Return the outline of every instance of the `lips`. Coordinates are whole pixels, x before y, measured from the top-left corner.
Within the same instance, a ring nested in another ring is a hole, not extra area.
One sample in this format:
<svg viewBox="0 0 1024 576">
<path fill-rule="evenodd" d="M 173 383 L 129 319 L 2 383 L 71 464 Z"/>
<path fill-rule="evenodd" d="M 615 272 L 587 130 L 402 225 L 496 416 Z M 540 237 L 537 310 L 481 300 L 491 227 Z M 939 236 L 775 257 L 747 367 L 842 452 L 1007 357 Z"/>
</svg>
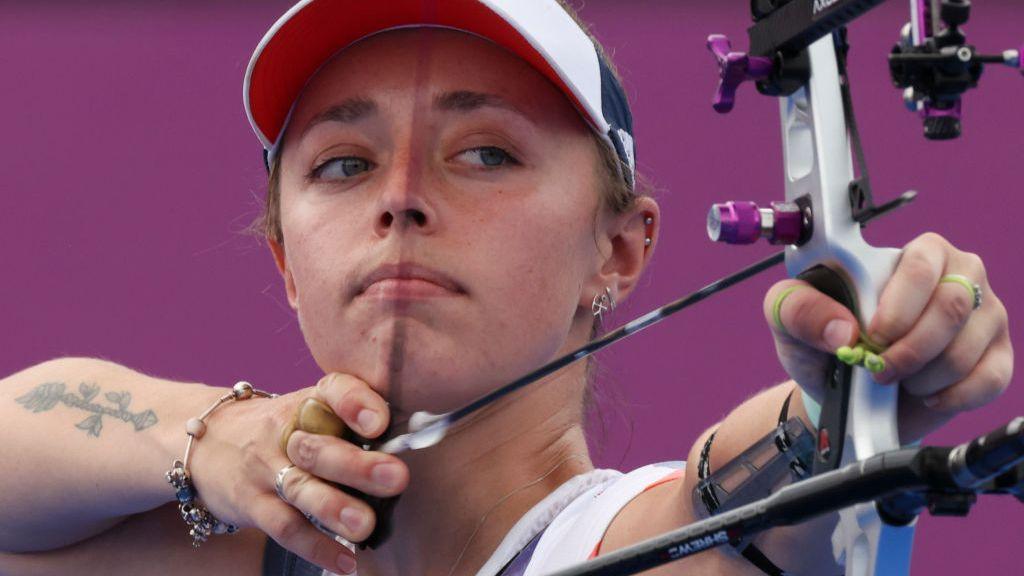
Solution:
<svg viewBox="0 0 1024 576">
<path fill-rule="evenodd" d="M 369 295 L 385 297 L 412 298 L 464 294 L 465 290 L 449 276 L 441 272 L 421 265 L 411 263 L 384 264 L 374 270 L 359 283 L 356 296 Z"/>
</svg>

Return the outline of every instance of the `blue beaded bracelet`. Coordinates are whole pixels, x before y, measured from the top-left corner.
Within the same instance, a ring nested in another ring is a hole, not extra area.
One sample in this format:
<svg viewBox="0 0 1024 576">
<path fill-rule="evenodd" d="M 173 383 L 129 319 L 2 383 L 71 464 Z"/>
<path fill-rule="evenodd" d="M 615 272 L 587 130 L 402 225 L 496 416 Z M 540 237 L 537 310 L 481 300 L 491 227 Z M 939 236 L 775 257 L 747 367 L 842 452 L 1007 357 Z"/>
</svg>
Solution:
<svg viewBox="0 0 1024 576">
<path fill-rule="evenodd" d="M 180 514 L 188 527 L 193 546 L 197 547 L 208 539 L 213 534 L 233 534 L 239 529 L 234 524 L 221 522 L 201 504 L 197 500 L 197 494 L 190 475 L 189 466 L 192 449 L 195 442 L 204 435 L 206 428 L 205 420 L 215 409 L 228 402 L 246 400 L 254 396 L 272 398 L 278 395 L 254 389 L 248 382 L 241 381 L 234 385 L 231 392 L 221 397 L 200 416 L 189 420 L 186 425 L 186 431 L 188 438 L 183 460 L 175 460 L 165 475 L 166 481 L 174 488 Z"/>
</svg>

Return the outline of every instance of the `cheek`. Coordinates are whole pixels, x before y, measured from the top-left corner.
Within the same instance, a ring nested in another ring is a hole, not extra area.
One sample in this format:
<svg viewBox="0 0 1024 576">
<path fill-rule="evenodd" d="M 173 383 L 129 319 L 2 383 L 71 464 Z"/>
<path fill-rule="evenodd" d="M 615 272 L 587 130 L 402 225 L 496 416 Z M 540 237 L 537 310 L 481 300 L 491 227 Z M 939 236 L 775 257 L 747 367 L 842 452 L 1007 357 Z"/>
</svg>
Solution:
<svg viewBox="0 0 1024 576">
<path fill-rule="evenodd" d="M 328 359 L 331 350 L 351 349 L 344 341 L 351 336 L 345 331 L 337 330 L 344 300 L 345 291 L 351 282 L 350 276 L 354 266 L 356 254 L 351 250 L 342 250 L 340 246 L 353 245 L 343 237 L 344 227 L 336 225 L 328 226 L 325 222 L 305 221 L 302 226 L 293 226 L 286 216 L 282 219 L 285 225 L 286 252 L 295 287 L 298 310 L 297 314 L 301 330 L 312 355 L 321 366 L 332 364 Z"/>
<path fill-rule="evenodd" d="M 296 291 L 296 299 L 298 306 L 298 317 L 301 329 L 312 351 L 316 356 L 316 343 L 322 339 L 323 326 L 317 320 L 334 314 L 331 279 L 324 269 L 329 270 L 327 260 L 333 257 L 328 253 L 324 253 L 313 248 L 310 239 L 296 238 L 296 242 L 290 242 L 289 250 L 291 267 Z"/>
<path fill-rule="evenodd" d="M 585 224 L 589 219 L 577 209 L 555 206 L 547 210 L 527 212 L 518 222 L 491 227 L 483 245 L 473 251 L 487 256 L 485 265 L 492 267 L 485 293 L 496 323 L 522 346 L 533 346 L 534 353 L 549 356 L 563 346 L 577 311 L 583 283 L 587 280 L 596 250 L 591 227 Z"/>
</svg>

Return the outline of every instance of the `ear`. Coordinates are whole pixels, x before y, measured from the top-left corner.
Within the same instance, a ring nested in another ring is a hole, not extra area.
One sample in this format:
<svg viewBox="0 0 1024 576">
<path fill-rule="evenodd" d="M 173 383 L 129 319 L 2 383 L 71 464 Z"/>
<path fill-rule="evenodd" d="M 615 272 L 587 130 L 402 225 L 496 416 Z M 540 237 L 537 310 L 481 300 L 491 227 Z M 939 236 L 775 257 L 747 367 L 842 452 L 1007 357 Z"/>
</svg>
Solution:
<svg viewBox="0 0 1024 576">
<path fill-rule="evenodd" d="M 657 242 L 660 223 L 660 208 L 653 198 L 642 196 L 629 211 L 619 214 L 607 214 L 600 217 L 597 230 L 597 239 L 601 261 L 598 271 L 585 285 L 580 305 L 589 310 L 595 295 L 604 293 L 606 287 L 610 289 L 616 304 L 623 302 L 629 296 L 652 257 Z"/>
<path fill-rule="evenodd" d="M 273 255 L 275 263 L 285 282 L 287 296 L 290 307 L 294 310 L 298 311 L 298 300 L 294 280 L 287 262 L 284 246 L 273 239 L 268 238 L 267 243 Z"/>
</svg>

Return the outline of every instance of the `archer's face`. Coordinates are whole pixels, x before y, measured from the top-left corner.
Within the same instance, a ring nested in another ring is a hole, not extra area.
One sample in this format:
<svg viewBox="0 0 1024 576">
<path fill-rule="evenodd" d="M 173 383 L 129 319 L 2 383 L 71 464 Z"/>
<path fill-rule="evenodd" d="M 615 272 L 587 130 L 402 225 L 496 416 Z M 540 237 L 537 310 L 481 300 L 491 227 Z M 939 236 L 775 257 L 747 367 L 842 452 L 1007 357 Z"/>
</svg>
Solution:
<svg viewBox="0 0 1024 576">
<path fill-rule="evenodd" d="M 373 36 L 338 55 L 314 77 L 298 103 L 286 133 L 281 172 L 281 210 L 288 291 L 309 347 L 320 368 L 359 376 L 403 410 L 449 410 L 548 361 L 571 344 L 580 345 L 590 329 L 590 282 L 601 264 L 594 230 L 599 202 L 596 146 L 581 117 L 556 88 L 528 65 L 489 42 L 455 31 L 407 30 Z"/>
</svg>

